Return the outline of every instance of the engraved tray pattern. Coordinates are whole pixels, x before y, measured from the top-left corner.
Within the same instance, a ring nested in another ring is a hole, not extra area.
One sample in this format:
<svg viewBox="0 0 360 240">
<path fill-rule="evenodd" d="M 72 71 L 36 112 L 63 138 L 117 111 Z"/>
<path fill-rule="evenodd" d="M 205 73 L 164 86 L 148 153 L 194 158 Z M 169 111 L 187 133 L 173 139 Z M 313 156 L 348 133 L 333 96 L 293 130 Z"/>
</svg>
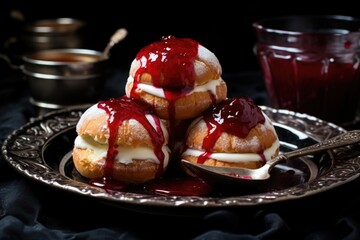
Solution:
<svg viewBox="0 0 360 240">
<path fill-rule="evenodd" d="M 123 204 L 132 206 L 159 207 L 195 207 L 200 208 L 207 207 L 227 207 L 257 205 L 299 198 L 318 193 L 339 186 L 355 179 L 359 176 L 360 164 L 360 147 L 353 149 L 349 147 L 341 148 L 333 151 L 334 162 L 330 170 L 308 182 L 284 189 L 255 194 L 226 197 L 203 197 L 181 196 L 164 196 L 114 191 L 95 187 L 66 175 L 61 169 L 58 162 L 56 166 L 50 166 L 44 158 L 44 149 L 52 142 L 54 138 L 70 130 L 73 130 L 85 108 L 74 108 L 56 111 L 31 120 L 31 121 L 15 131 L 7 137 L 2 147 L 2 153 L 8 163 L 20 173 L 32 179 L 53 187 L 98 199 L 119 206 Z M 273 122 L 289 126 L 319 141 L 335 136 L 346 130 L 336 125 L 321 120 L 315 117 L 286 110 L 279 110 L 268 107 L 261 106 L 264 112 L 271 118 Z"/>
</svg>

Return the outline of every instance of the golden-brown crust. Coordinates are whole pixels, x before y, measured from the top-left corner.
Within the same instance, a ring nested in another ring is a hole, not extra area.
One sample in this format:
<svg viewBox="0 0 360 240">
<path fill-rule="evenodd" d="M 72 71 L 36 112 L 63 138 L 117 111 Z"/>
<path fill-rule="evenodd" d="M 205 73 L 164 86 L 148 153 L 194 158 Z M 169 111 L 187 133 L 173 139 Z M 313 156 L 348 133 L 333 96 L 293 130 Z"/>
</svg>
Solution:
<svg viewBox="0 0 360 240">
<path fill-rule="evenodd" d="M 140 160 L 133 160 L 132 163 L 127 164 L 123 164 L 118 162 L 114 162 L 112 178 L 119 181 L 132 184 L 140 184 L 146 182 L 155 178 L 157 173 L 160 166 L 152 161 Z M 73 160 L 75 167 L 80 174 L 85 177 L 91 179 L 98 179 L 104 177 L 104 173 L 105 159 L 99 159 L 95 161 L 90 160 L 89 157 L 91 150 L 87 149 L 73 148 Z"/>
<path fill-rule="evenodd" d="M 253 128 L 245 138 L 240 138 L 231 134 L 224 132 L 220 135 L 212 149 L 207 149 L 207 151 L 218 153 L 257 153 L 262 152 L 271 147 L 278 139 L 277 135 L 273 128 L 266 128 L 264 124 L 260 123 Z M 186 143 L 187 148 L 203 151 L 202 145 L 204 139 L 208 134 L 208 129 L 204 121 L 201 116 L 191 124 L 187 132 Z M 203 164 L 213 166 L 235 167 L 248 168 L 258 168 L 264 165 L 264 161 L 260 159 L 256 161 L 228 162 L 222 161 L 215 159 L 209 158 L 204 161 Z M 191 162 L 197 163 L 199 157 L 182 154 L 182 158 Z M 279 154 L 279 149 L 276 149 L 275 153 L 270 157 L 274 157 Z"/>
<path fill-rule="evenodd" d="M 103 146 L 107 146 L 109 136 L 108 117 L 105 111 L 97 110 L 93 105 L 94 109 L 88 112 L 85 112 L 81 117 L 77 125 L 77 134 L 88 142 L 92 142 Z M 154 179 L 159 172 L 160 165 L 151 160 L 133 159 L 131 163 L 125 164 L 115 161 L 113 168 L 112 178 L 127 183 L 139 184 Z M 139 147 L 147 147 L 154 149 L 152 140 L 146 128 L 139 122 L 133 119 L 123 121 L 119 127 L 117 132 L 115 145 L 134 148 Z M 96 179 L 104 177 L 104 172 L 105 158 L 99 156 L 98 159 L 92 159 L 97 157 L 90 149 L 74 146 L 72 154 L 75 167 L 81 175 L 90 179 Z M 168 144 L 168 133 L 166 129 L 166 121 L 158 119 L 163 123 L 164 133 L 164 145 Z M 154 118 L 158 118 L 155 114 Z"/>
<path fill-rule="evenodd" d="M 196 85 L 198 86 L 203 85 L 207 83 L 211 80 L 220 78 L 222 72 L 220 67 L 216 68 L 211 64 L 204 59 L 203 59 L 198 56 L 194 61 L 194 68 L 197 69 L 201 69 L 201 71 L 197 71 L 197 73 L 194 80 Z M 134 79 L 138 82 L 152 85 L 153 81 L 152 77 L 150 73 L 145 72 L 138 76 L 138 79 Z M 131 65 L 129 73 L 130 76 L 135 77 L 136 70 L 137 71 L 140 67 L 140 61 L 134 59 Z M 186 86 L 193 87 L 193 82 L 189 79 L 185 79 L 185 81 L 187 80 L 188 81 L 184 83 Z M 160 73 L 160 78 L 159 84 L 161 85 L 162 81 L 164 80 L 164 76 Z"/>
<path fill-rule="evenodd" d="M 193 118 L 198 116 L 205 110 L 214 104 L 213 99 L 210 92 L 205 91 L 203 92 L 194 92 L 177 100 L 175 103 L 175 119 L 180 120 L 188 119 Z M 169 119 L 169 112 L 168 108 L 169 104 L 167 100 L 163 98 L 155 96 L 140 89 L 136 89 L 135 92 L 139 97 L 142 101 L 146 102 L 153 107 L 158 116 L 163 119 Z M 216 103 L 226 99 L 227 93 L 227 86 L 225 82 L 220 78 L 220 84 L 217 85 L 216 90 Z M 128 92 L 130 92 L 133 86 L 133 82 L 128 82 L 126 86 Z"/>
<path fill-rule="evenodd" d="M 185 86 L 180 86 L 183 88 L 186 86 L 191 88 L 196 87 L 203 86 L 214 80 L 219 81 L 219 83 L 216 87 L 215 93 L 205 90 L 202 92 L 193 92 L 186 96 L 182 97 L 175 102 L 175 119 L 178 120 L 190 119 L 198 116 L 213 104 L 215 98 L 215 104 L 227 98 L 227 87 L 225 82 L 221 77 L 222 71 L 221 67 L 216 58 L 210 51 L 203 47 L 205 52 L 210 52 L 207 54 L 198 54 L 193 62 L 195 74 L 195 79 L 183 79 Z M 163 119 L 169 119 L 169 103 L 167 99 L 153 95 L 144 91 L 141 89 L 137 89 L 131 91 L 135 83 L 129 80 L 126 85 L 126 92 L 128 96 L 132 93 L 137 95 L 137 98 L 147 103 L 152 106 L 159 117 Z M 141 66 L 140 61 L 134 58 L 130 68 L 129 74 L 135 82 L 151 85 L 153 85 L 154 81 L 153 76 L 148 72 L 143 72 L 138 77 L 136 73 Z M 163 82 L 166 82 L 162 73 L 160 73 L 160 79 L 155 82 L 159 85 L 155 87 L 161 87 Z M 183 90 L 179 88 L 179 92 Z"/>
<path fill-rule="evenodd" d="M 234 167 L 245 168 L 249 168 L 253 169 L 261 167 L 265 163 L 261 160 L 257 161 L 237 162 L 229 162 L 221 161 L 214 159 L 208 159 L 202 164 L 206 165 L 224 167 Z M 186 155 L 185 154 L 182 158 L 189 161 L 193 163 L 197 163 L 198 159 L 198 157 Z"/>
<path fill-rule="evenodd" d="M 119 145 L 126 145 L 135 147 L 139 145 L 144 145 L 149 147 L 153 147 L 152 139 L 143 125 L 134 120 L 124 120 L 118 129 L 117 139 L 116 143 Z M 96 139 L 97 142 L 101 143 L 105 143 L 107 138 L 109 135 L 109 130 L 107 121 L 108 117 L 105 112 L 102 114 L 86 118 L 82 118 L 81 124 L 78 124 L 77 130 L 78 134 L 85 137 L 88 136 L 91 138 Z M 167 144 L 168 137 L 165 131 L 165 144 Z"/>
<path fill-rule="evenodd" d="M 196 59 L 195 60 L 194 65 L 195 69 L 202 69 L 202 71 L 197 72 L 197 74 L 195 80 L 197 86 L 206 84 L 210 80 L 215 79 L 219 79 L 221 76 L 221 69 L 214 68 L 211 64 L 206 61 L 205 59 L 198 58 Z"/>
<path fill-rule="evenodd" d="M 277 135 L 272 129 L 266 128 L 263 124 L 259 123 L 252 129 L 250 131 L 247 137 L 243 138 L 238 137 L 225 132 L 223 132 L 216 142 L 213 148 L 208 151 L 216 152 L 239 153 L 256 153 L 261 152 L 271 147 L 273 143 L 277 140 Z M 202 149 L 203 140 L 208 134 L 208 129 L 205 122 L 203 120 L 199 120 L 196 124 L 191 125 L 188 131 L 188 135 L 186 139 L 186 143 L 189 148 L 200 150 Z"/>
</svg>

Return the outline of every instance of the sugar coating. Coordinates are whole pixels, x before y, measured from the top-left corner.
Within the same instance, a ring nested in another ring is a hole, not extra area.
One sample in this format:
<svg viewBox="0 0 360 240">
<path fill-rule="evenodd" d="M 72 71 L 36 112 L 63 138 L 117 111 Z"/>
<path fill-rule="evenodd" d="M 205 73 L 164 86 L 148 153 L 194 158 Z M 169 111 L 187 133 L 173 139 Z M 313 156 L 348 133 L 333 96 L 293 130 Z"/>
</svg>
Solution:
<svg viewBox="0 0 360 240">
<path fill-rule="evenodd" d="M 198 50 L 198 57 L 203 60 L 213 68 L 217 70 L 220 76 L 222 73 L 222 69 L 219 61 L 215 54 L 203 46 L 201 45 L 199 45 Z M 199 69 L 195 68 L 195 71 L 201 71 L 203 70 Z"/>
</svg>

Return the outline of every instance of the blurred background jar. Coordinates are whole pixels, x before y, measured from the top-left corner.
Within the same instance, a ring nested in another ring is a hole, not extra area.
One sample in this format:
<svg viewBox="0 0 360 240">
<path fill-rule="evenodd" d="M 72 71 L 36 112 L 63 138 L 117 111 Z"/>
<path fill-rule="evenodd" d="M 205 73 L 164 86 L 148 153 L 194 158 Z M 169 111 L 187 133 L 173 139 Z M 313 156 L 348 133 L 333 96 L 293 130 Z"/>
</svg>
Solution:
<svg viewBox="0 0 360 240">
<path fill-rule="evenodd" d="M 85 21 L 77 18 L 67 17 L 57 17 L 34 19 L 29 19 L 19 10 L 14 10 L 10 11 L 9 18 L 12 19 L 11 26 L 8 27 L 7 37 L 2 40 L 2 45 L 0 49 L 0 57 L 10 63 L 9 66 L 22 64 L 22 57 L 26 54 L 44 50 L 54 49 L 85 48 L 86 46 L 86 38 L 84 33 L 87 25 Z"/>
<path fill-rule="evenodd" d="M 355 17 L 338 15 L 291 15 L 261 19 L 253 23 L 257 39 L 254 50 L 262 70 L 264 79 L 272 106 L 276 108 L 281 108 L 309 114 L 345 127 L 353 125 L 359 121 L 360 111 L 360 19 Z"/>
<path fill-rule="evenodd" d="M 32 52 L 41 50 L 52 49 L 75 48 L 83 48 L 83 40 L 84 42 L 82 31 L 85 26 L 85 22 L 81 20 L 72 18 L 56 18 L 54 19 L 42 19 L 34 21 L 24 24 L 20 38 L 26 52 Z"/>
</svg>

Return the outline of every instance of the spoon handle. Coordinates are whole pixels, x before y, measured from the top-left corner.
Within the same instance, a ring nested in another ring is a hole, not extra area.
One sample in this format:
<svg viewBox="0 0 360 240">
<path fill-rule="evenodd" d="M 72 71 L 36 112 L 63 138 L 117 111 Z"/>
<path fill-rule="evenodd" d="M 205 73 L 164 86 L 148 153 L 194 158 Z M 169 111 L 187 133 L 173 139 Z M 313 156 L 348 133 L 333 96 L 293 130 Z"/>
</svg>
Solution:
<svg viewBox="0 0 360 240">
<path fill-rule="evenodd" d="M 313 145 L 288 152 L 283 153 L 282 160 L 287 160 L 291 158 L 317 153 L 322 151 L 336 148 L 344 146 L 353 144 L 358 143 L 360 142 L 360 130 L 352 130 L 354 131 L 349 131 L 318 143 L 314 144 Z"/>
<path fill-rule="evenodd" d="M 112 35 L 109 42 L 103 52 L 104 56 L 108 56 L 111 48 L 116 44 L 122 40 L 126 37 L 128 33 L 126 29 L 124 28 L 120 28 Z"/>
</svg>

